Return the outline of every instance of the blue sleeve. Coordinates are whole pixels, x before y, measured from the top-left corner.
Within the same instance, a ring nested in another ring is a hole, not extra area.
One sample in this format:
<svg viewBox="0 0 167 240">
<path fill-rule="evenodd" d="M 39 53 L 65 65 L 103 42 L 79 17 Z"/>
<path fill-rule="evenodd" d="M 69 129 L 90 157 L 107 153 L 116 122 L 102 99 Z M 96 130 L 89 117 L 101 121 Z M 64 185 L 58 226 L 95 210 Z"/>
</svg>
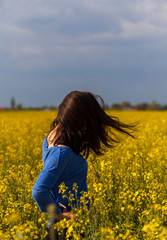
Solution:
<svg viewBox="0 0 167 240">
<path fill-rule="evenodd" d="M 43 170 L 40 173 L 33 187 L 32 192 L 32 196 L 33 198 L 36 202 L 41 212 L 47 212 L 47 206 L 50 204 L 55 204 L 56 210 L 57 215 L 61 212 L 59 208 L 56 204 L 57 199 L 55 199 L 55 198 L 51 191 L 54 185 L 64 170 L 68 162 L 68 158 L 69 157 L 61 155 L 60 157 L 61 148 L 55 148 L 49 151 L 52 151 L 45 162 Z"/>
</svg>

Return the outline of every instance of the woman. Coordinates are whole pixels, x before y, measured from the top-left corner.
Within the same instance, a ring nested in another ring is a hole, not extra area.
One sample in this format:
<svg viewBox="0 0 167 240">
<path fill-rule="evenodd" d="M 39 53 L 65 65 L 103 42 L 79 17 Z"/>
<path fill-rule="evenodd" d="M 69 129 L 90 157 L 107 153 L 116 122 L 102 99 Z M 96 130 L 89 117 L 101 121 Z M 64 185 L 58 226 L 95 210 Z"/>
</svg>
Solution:
<svg viewBox="0 0 167 240">
<path fill-rule="evenodd" d="M 49 133 L 47 135 L 44 139 L 42 144 L 43 150 L 43 163 L 44 167 L 34 185 L 32 191 L 32 195 L 42 213 L 48 212 L 48 206 L 55 206 L 53 217 L 48 221 L 52 224 L 47 226 L 48 230 L 50 231 L 53 222 L 60 221 L 65 218 L 70 219 L 73 215 L 75 218 L 75 214 L 71 212 L 71 208 L 68 203 L 68 198 L 63 198 L 59 190 L 59 186 L 63 181 L 67 187 L 67 195 L 69 191 L 73 192 L 73 184 L 77 183 L 78 188 L 77 197 L 79 200 L 82 191 L 87 192 L 87 169 L 88 165 L 86 160 L 89 156 L 90 150 L 93 154 L 100 155 L 104 155 L 103 150 L 107 147 L 114 147 L 113 142 L 121 142 L 111 130 L 112 129 L 129 135 L 134 138 L 126 129 L 136 130 L 135 127 L 137 126 L 138 122 L 131 124 L 126 124 L 119 121 L 117 117 L 112 117 L 105 113 L 104 108 L 104 100 L 99 96 L 87 91 L 72 91 L 65 97 L 59 106 L 57 116 L 51 124 Z M 87 197 L 87 207 L 90 208 L 90 201 Z M 97 99 L 99 97 L 103 106 L 101 106 Z M 71 205 L 76 206 L 76 198 Z M 117 140 L 112 137 L 114 135 L 117 139 Z M 51 232 L 49 239 L 51 239 Z"/>
</svg>

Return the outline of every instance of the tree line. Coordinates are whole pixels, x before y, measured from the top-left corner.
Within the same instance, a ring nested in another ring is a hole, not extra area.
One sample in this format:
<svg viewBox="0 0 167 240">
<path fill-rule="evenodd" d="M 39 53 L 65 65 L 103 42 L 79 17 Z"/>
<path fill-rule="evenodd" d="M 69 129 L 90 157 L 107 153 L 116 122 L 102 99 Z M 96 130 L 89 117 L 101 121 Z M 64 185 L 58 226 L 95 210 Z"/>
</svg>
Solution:
<svg viewBox="0 0 167 240">
<path fill-rule="evenodd" d="M 151 103 L 145 103 L 147 102 L 140 103 L 136 103 L 138 104 L 132 105 L 130 102 L 126 101 L 125 101 L 119 104 L 120 103 L 114 103 L 111 105 L 110 106 L 106 104 L 105 108 L 107 109 L 116 110 L 133 111 L 137 110 L 136 111 L 140 110 L 144 111 L 145 110 L 156 110 L 158 111 L 163 110 L 167 110 L 167 104 L 163 105 L 160 105 L 162 104 L 156 102 L 156 100 L 152 100 Z"/>
<path fill-rule="evenodd" d="M 163 105 L 162 105 L 158 103 L 154 100 L 152 100 L 151 103 L 145 103 L 147 102 L 140 103 L 133 105 L 128 101 L 124 101 L 121 103 L 114 103 L 110 105 L 106 104 L 104 106 L 106 110 L 125 111 L 136 111 L 143 110 L 141 111 L 147 110 L 151 110 L 160 111 L 167 110 L 167 104 Z M 58 108 L 57 106 L 51 105 L 50 106 L 44 105 L 40 107 L 25 107 L 20 103 L 16 104 L 15 98 L 13 96 L 10 100 L 10 107 L 0 107 L 0 110 L 43 110 L 47 111 L 52 110 L 57 110 Z"/>
</svg>

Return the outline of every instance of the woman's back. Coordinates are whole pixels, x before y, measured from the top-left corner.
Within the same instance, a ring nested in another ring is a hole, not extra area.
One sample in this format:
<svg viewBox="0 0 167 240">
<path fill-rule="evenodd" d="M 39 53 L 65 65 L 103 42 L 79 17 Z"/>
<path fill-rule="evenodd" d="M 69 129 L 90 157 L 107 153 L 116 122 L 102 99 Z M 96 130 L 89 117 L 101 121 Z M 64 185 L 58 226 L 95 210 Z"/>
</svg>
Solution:
<svg viewBox="0 0 167 240">
<path fill-rule="evenodd" d="M 64 204 L 68 202 L 67 198 L 63 198 L 61 193 L 59 193 L 59 185 L 63 182 L 64 182 L 66 187 L 68 187 L 67 192 L 72 191 L 70 192 L 74 194 L 75 197 L 75 192 L 73 191 L 73 187 L 74 183 L 76 183 L 78 187 L 77 192 L 77 198 L 79 199 L 81 195 L 81 191 L 83 191 L 87 192 L 87 172 L 88 166 L 87 162 L 84 157 L 83 158 L 80 154 L 76 154 L 70 147 L 66 146 L 55 146 L 48 148 L 47 137 L 47 135 L 44 139 L 42 146 L 43 157 L 43 161 L 44 169 L 46 168 L 48 171 L 52 169 L 52 173 L 56 175 L 57 175 L 57 180 L 54 185 L 52 189 L 52 191 L 54 195 L 58 200 L 60 202 Z M 73 204 L 77 203 L 73 200 Z"/>
<path fill-rule="evenodd" d="M 48 148 L 47 135 L 43 141 L 42 146 L 43 168 L 38 177 L 33 187 L 32 195 L 35 201 L 36 201 L 41 212 L 47 212 L 47 206 L 52 203 L 59 202 L 63 204 L 69 204 L 68 198 L 64 198 L 62 194 L 59 190 L 59 185 L 64 182 L 64 183 L 67 188 L 66 193 L 69 198 L 69 191 L 75 196 L 75 192 L 72 187 L 76 184 L 78 186 L 76 199 L 72 201 L 72 205 L 76 206 L 77 201 L 82 195 L 81 191 L 87 192 L 87 171 L 88 167 L 87 162 L 80 154 L 76 154 L 70 147 L 66 146 L 56 146 Z M 58 215 L 62 210 L 57 206 L 56 211 Z M 88 200 L 87 206 L 90 207 L 90 199 L 85 199 Z M 72 210 L 70 206 L 66 208 L 68 211 Z"/>
</svg>

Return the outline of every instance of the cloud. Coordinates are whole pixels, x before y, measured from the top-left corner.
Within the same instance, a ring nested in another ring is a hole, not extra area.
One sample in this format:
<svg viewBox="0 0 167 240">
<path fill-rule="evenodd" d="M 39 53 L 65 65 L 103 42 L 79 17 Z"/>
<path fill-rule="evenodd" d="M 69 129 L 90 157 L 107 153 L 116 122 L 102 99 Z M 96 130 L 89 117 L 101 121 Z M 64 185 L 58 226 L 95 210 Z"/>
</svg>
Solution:
<svg viewBox="0 0 167 240">
<path fill-rule="evenodd" d="M 115 66 L 128 66 L 123 60 L 125 56 L 130 60 L 129 65 L 140 65 L 133 60 L 135 54 L 145 56 L 145 54 L 149 55 L 153 50 L 160 53 L 165 51 L 167 32 L 166 28 L 167 20 L 166 14 L 167 4 L 164 0 L 157 1 L 153 0 L 130 1 L 112 0 L 91 0 L 80 1 L 68 0 L 60 1 L 31 0 L 27 1 L 19 0 L 15 2 L 11 0 L 0 1 L 1 5 L 0 12 L 1 16 L 0 33 L 2 37 L 0 44 L 0 48 L 3 52 L 4 62 L 8 63 L 10 68 L 35 70 L 39 70 L 42 68 L 49 69 L 54 66 L 63 68 L 69 66 L 72 68 L 77 64 L 87 65 L 94 64 L 103 64 L 108 67 L 111 63 Z"/>
<path fill-rule="evenodd" d="M 13 58 L 15 59 L 19 57 L 20 57 L 20 55 L 24 56 L 28 56 L 39 55 L 42 53 L 42 49 L 41 49 L 37 46 L 23 46 L 21 47 L 17 46 L 19 47 L 10 50 L 11 53 Z"/>
<path fill-rule="evenodd" d="M 141 37 L 141 36 L 146 38 L 146 37 L 150 36 L 151 37 L 163 35 L 167 33 L 166 30 L 166 28 L 164 27 L 157 26 L 146 22 L 140 21 L 142 22 L 137 22 L 137 23 L 125 20 L 121 20 L 121 25 L 123 30 L 121 36 L 127 38 L 136 38 Z"/>
<path fill-rule="evenodd" d="M 13 24 L 5 23 L 0 23 L 0 30 L 1 34 L 6 35 L 10 37 L 11 37 L 11 36 L 15 38 L 22 37 L 30 36 L 31 35 L 31 31 L 27 29 L 19 27 L 19 26 Z"/>
</svg>

